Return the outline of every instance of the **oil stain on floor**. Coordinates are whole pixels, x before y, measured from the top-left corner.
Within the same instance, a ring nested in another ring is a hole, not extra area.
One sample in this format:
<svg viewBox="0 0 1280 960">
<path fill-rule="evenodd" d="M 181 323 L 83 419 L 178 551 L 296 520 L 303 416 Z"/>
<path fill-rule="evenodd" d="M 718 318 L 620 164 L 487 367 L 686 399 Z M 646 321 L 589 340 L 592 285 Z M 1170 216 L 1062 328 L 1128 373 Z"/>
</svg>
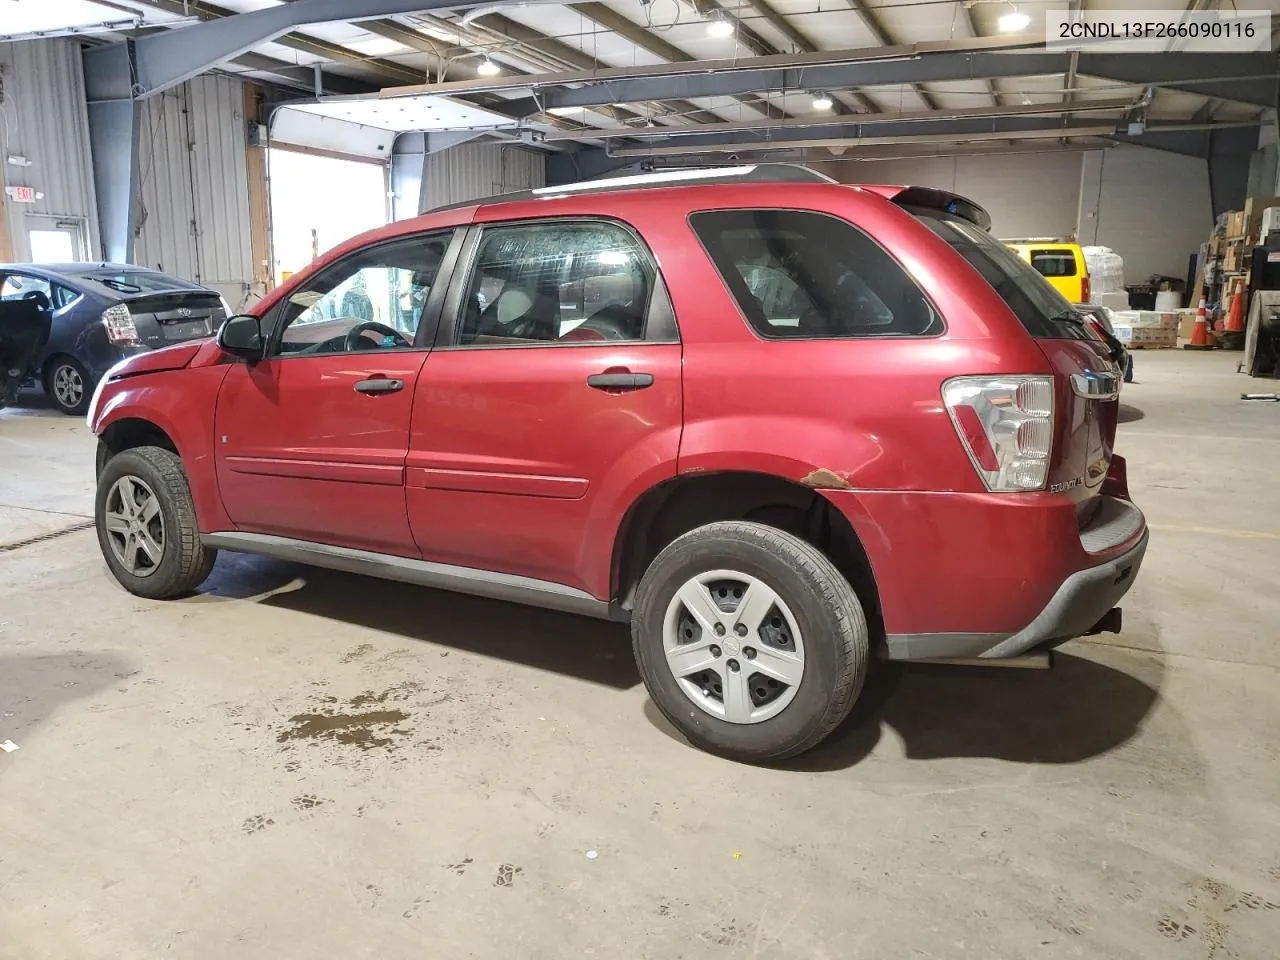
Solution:
<svg viewBox="0 0 1280 960">
<path fill-rule="evenodd" d="M 411 713 L 394 704 L 406 702 L 422 691 L 422 684 L 410 680 L 379 691 L 365 691 L 345 701 L 333 696 L 323 695 L 316 698 L 314 710 L 289 716 L 287 726 L 277 732 L 277 742 L 286 744 L 299 741 L 326 741 L 363 750 L 394 749 L 398 739 L 408 736 L 411 731 L 406 725 Z"/>
<path fill-rule="evenodd" d="M 308 740 L 326 740 L 367 750 L 393 746 L 393 738 L 407 735 L 409 731 L 400 725 L 409 719 L 409 714 L 399 708 L 355 713 L 330 712 L 297 714 L 289 718 L 290 727 L 277 733 L 277 742 Z"/>
</svg>

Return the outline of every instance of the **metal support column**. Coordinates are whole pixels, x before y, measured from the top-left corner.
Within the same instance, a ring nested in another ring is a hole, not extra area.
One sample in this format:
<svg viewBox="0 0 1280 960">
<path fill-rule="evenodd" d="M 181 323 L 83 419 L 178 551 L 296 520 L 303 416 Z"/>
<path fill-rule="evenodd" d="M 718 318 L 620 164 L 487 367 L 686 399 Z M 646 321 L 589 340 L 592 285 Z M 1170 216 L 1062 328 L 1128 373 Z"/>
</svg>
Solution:
<svg viewBox="0 0 1280 960">
<path fill-rule="evenodd" d="M 132 261 L 137 219 L 139 180 L 139 147 L 141 103 L 133 98 L 135 79 L 132 40 L 128 42 L 86 50 L 83 56 L 91 158 L 103 256 L 106 260 L 125 263 Z"/>
</svg>

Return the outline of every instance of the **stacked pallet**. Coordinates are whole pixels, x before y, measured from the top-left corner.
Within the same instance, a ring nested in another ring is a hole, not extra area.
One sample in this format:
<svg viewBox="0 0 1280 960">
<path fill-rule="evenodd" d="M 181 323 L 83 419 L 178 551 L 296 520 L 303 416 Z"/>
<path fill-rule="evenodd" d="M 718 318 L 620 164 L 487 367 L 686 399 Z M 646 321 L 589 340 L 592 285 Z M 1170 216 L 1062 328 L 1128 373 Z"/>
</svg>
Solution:
<svg viewBox="0 0 1280 960">
<path fill-rule="evenodd" d="M 1170 349 L 1178 347 L 1179 317 L 1176 312 L 1137 310 L 1114 311 L 1112 319 L 1116 337 L 1129 349 Z"/>
</svg>

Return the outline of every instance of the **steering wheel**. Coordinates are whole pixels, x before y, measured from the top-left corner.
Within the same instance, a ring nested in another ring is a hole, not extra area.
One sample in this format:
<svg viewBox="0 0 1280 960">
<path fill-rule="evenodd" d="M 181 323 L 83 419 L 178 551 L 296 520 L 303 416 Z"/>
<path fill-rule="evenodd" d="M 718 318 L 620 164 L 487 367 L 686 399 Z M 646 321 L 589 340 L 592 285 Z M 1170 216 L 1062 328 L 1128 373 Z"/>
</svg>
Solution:
<svg viewBox="0 0 1280 960">
<path fill-rule="evenodd" d="M 343 343 L 344 352 L 362 352 L 360 340 L 366 332 L 374 332 L 394 338 L 396 347 L 407 347 L 413 344 L 400 332 L 384 324 L 374 321 L 366 321 L 357 324 L 350 329 L 345 336 Z"/>
<path fill-rule="evenodd" d="M 43 291 L 35 290 L 23 294 L 21 298 L 22 300 L 35 302 L 42 311 L 47 311 L 51 309 L 51 303 L 48 296 Z"/>
</svg>

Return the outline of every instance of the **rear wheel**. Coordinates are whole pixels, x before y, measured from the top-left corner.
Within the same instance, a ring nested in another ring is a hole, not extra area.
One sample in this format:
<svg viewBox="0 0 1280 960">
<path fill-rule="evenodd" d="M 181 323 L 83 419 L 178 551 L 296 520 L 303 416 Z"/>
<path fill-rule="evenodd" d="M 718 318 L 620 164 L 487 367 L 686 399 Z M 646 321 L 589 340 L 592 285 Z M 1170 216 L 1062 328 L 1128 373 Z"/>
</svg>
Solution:
<svg viewBox="0 0 1280 960">
<path fill-rule="evenodd" d="M 82 415 L 86 410 L 92 394 L 92 387 L 88 371 L 72 357 L 63 355 L 55 358 L 47 367 L 44 385 L 47 394 L 60 411 L 69 415 Z"/>
<path fill-rule="evenodd" d="M 130 593 L 151 599 L 168 599 L 188 594 L 207 578 L 216 559 L 216 551 L 202 546 L 188 483 L 178 455 L 158 447 L 138 447 L 122 452 L 108 460 L 100 475 L 94 514 L 101 551 L 113 575 Z"/>
<path fill-rule="evenodd" d="M 655 705 L 692 743 L 712 753 L 754 763 L 780 760 L 806 751 L 824 739 L 846 717 L 863 685 L 869 661 L 868 629 L 857 596 L 843 576 L 818 549 L 791 534 L 754 522 L 736 521 L 708 524 L 682 536 L 662 551 L 642 577 L 632 621 L 633 645 L 640 671 Z"/>
</svg>

